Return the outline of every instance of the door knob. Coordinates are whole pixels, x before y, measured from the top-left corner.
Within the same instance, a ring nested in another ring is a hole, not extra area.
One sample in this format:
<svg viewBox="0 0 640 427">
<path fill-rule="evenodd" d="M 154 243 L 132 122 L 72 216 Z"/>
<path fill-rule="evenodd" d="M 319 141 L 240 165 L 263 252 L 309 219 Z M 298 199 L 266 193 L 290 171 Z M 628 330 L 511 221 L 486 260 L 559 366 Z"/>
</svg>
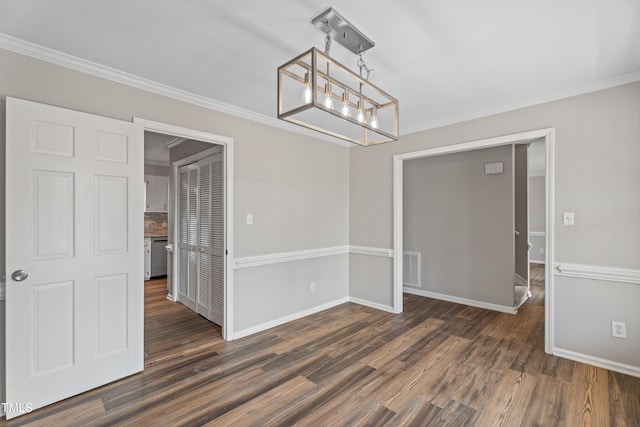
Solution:
<svg viewBox="0 0 640 427">
<path fill-rule="evenodd" d="M 12 273 L 11 277 L 14 281 L 19 282 L 23 281 L 28 278 L 28 273 L 24 270 L 17 270 Z"/>
</svg>

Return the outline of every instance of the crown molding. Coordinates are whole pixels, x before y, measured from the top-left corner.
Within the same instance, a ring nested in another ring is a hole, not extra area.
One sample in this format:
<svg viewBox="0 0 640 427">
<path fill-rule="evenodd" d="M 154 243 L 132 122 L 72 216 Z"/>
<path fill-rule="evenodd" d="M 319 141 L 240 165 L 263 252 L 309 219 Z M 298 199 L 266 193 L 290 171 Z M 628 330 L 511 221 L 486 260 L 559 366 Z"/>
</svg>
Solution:
<svg viewBox="0 0 640 427">
<path fill-rule="evenodd" d="M 166 85 L 141 77 L 100 64 L 77 57 L 5 34 L 0 32 L 0 48 L 9 51 L 102 78 L 188 103 L 245 119 L 273 127 L 312 137 L 346 147 L 350 147 L 355 144 L 335 138 L 262 114 L 257 113 L 206 97 Z"/>
<path fill-rule="evenodd" d="M 33 58 L 65 67 L 171 98 L 266 125 L 322 140 L 346 147 L 356 147 L 357 145 L 274 118 L 176 88 L 77 57 L 5 34 L 0 32 L 0 48 Z M 524 101 L 505 104 L 474 112 L 445 118 L 436 122 L 406 128 L 399 134 L 402 136 L 515 110 L 601 90 L 634 82 L 640 81 L 640 71 L 600 80 L 548 95 L 528 99 Z"/>
<path fill-rule="evenodd" d="M 490 116 L 530 107 L 567 98 L 586 94 L 635 82 L 640 81 L 640 71 L 634 72 L 592 82 L 586 84 L 544 95 L 536 97 L 528 98 L 522 101 L 513 102 L 487 108 L 482 110 L 444 118 L 435 122 L 404 129 L 401 136 L 425 131 Z"/>
</svg>

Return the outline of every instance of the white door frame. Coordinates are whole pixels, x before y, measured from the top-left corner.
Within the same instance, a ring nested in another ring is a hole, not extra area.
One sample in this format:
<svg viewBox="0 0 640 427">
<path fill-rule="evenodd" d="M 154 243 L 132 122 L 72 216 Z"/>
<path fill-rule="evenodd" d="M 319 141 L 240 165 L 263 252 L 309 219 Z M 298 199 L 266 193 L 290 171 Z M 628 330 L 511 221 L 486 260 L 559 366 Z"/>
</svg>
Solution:
<svg viewBox="0 0 640 427">
<path fill-rule="evenodd" d="M 142 125 L 146 131 L 172 135 L 177 137 L 209 143 L 223 146 L 223 150 L 225 170 L 225 193 L 226 197 L 225 206 L 225 229 L 226 251 L 224 297 L 224 319 L 222 329 L 222 335 L 225 340 L 233 340 L 233 285 L 234 281 L 233 256 L 233 166 L 233 138 L 159 122 L 134 117 L 133 121 Z M 176 292 L 176 279 L 172 277 L 172 291 L 175 298 Z M 174 258 L 173 262 L 174 268 L 177 262 Z M 172 273 L 176 272 L 175 267 Z"/>
<path fill-rule="evenodd" d="M 422 150 L 394 155 L 393 162 L 393 184 L 394 242 L 393 261 L 394 265 L 393 286 L 393 313 L 399 313 L 403 311 L 403 171 L 404 160 L 408 160 L 494 147 L 528 142 L 537 139 L 544 138 L 546 154 L 546 169 L 545 184 L 546 196 L 545 266 L 545 353 L 553 353 L 554 307 L 554 284 L 553 280 L 554 238 L 554 128 L 546 128 L 526 132 Z"/>
</svg>

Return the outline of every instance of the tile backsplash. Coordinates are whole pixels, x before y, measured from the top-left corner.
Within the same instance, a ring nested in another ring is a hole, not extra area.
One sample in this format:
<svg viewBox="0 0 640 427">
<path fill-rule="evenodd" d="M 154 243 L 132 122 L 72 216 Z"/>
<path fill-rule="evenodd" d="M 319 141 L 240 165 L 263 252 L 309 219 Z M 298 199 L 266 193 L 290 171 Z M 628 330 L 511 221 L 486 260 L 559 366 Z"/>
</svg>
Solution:
<svg viewBox="0 0 640 427">
<path fill-rule="evenodd" d="M 161 213 L 154 212 L 150 213 L 144 213 L 144 230 L 145 236 L 167 236 L 167 222 L 168 220 L 167 213 Z"/>
</svg>

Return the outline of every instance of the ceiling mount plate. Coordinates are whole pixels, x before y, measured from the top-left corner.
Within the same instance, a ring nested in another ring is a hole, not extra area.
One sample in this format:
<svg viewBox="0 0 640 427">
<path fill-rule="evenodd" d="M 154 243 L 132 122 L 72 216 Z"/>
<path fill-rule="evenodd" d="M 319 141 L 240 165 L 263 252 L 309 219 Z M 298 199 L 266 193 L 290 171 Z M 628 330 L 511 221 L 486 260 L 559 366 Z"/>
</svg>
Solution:
<svg viewBox="0 0 640 427">
<path fill-rule="evenodd" d="M 358 54 L 360 50 L 365 51 L 375 46 L 375 43 L 371 40 L 341 15 L 331 7 L 319 15 L 312 19 L 311 23 L 326 34 L 326 23 L 329 22 L 331 29 L 331 38 L 338 42 L 355 54 Z"/>
</svg>

